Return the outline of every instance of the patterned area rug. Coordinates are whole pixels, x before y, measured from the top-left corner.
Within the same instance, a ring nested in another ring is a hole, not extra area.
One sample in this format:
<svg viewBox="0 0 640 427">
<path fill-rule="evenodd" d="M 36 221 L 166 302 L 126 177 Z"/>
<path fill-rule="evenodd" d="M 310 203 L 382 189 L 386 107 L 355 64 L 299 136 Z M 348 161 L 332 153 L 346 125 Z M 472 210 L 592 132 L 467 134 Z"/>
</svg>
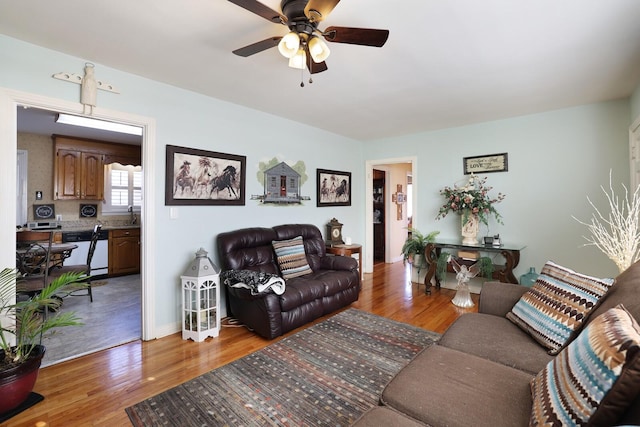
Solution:
<svg viewBox="0 0 640 427">
<path fill-rule="evenodd" d="M 351 308 L 315 325 L 251 354 L 126 409 L 133 426 L 348 426 L 370 407 L 377 405 L 380 393 L 389 380 L 422 349 L 439 339 L 439 334 Z"/>
</svg>

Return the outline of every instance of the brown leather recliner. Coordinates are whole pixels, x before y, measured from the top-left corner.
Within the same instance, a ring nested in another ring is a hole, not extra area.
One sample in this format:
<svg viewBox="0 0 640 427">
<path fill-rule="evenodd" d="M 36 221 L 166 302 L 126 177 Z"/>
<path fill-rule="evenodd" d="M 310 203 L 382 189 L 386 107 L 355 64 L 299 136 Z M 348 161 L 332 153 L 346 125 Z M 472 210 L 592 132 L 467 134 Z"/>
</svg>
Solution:
<svg viewBox="0 0 640 427">
<path fill-rule="evenodd" d="M 249 270 L 273 274 L 281 274 L 272 244 L 273 241 L 286 240 L 302 235 L 307 261 L 313 272 L 303 276 L 287 279 L 285 291 L 281 296 L 271 292 L 255 295 L 248 289 L 227 286 L 227 311 L 246 326 L 265 338 L 272 339 L 326 314 L 348 305 L 358 299 L 360 288 L 360 277 L 356 260 L 350 257 L 338 256 L 327 256 L 325 248 L 325 244 L 320 231 L 316 226 L 308 224 L 292 224 L 265 228 L 254 227 L 221 233 L 217 237 L 217 245 L 221 268 L 225 270 Z"/>
</svg>

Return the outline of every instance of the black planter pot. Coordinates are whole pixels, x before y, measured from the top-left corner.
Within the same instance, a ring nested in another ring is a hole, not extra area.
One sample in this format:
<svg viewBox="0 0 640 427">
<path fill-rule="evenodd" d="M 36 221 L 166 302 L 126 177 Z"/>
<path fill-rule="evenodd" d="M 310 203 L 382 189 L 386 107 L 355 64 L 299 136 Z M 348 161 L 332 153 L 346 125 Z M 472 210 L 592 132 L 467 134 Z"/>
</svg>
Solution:
<svg viewBox="0 0 640 427">
<path fill-rule="evenodd" d="M 0 372 L 0 396 L 3 396 L 0 400 L 0 415 L 17 407 L 27 399 L 34 387 L 42 360 L 45 353 L 45 347 L 41 345 L 36 345 L 28 359 L 23 364 Z M 0 357 L 4 358 L 4 352 L 0 350 Z"/>
</svg>

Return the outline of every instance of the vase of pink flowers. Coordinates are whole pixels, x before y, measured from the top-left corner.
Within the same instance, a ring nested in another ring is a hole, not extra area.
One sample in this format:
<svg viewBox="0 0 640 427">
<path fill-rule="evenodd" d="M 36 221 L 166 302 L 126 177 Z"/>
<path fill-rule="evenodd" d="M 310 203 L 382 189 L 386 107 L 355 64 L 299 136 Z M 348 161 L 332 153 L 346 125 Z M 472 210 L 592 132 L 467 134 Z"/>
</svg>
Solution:
<svg viewBox="0 0 640 427">
<path fill-rule="evenodd" d="M 482 178 L 472 174 L 463 186 L 454 185 L 453 187 L 447 186 L 440 190 L 440 194 L 445 198 L 445 203 L 440 207 L 439 212 L 436 218 L 438 220 L 444 217 L 451 212 L 455 212 L 461 216 L 461 233 L 463 237 L 463 243 L 468 244 L 477 244 L 477 237 L 480 222 L 488 226 L 488 219 L 492 214 L 498 223 L 502 224 L 502 217 L 496 210 L 494 205 L 501 202 L 505 198 L 505 194 L 499 193 L 496 197 L 492 197 L 488 194 L 493 188 L 486 185 L 487 177 Z"/>
</svg>

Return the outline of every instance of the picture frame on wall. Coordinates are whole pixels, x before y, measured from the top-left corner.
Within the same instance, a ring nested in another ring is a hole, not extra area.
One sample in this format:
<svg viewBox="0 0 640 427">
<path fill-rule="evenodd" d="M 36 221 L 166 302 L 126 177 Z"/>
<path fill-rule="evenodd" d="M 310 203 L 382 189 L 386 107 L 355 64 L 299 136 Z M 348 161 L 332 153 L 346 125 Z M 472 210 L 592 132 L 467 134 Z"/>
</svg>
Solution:
<svg viewBox="0 0 640 427">
<path fill-rule="evenodd" d="M 245 205 L 246 169 L 246 156 L 237 155 L 204 150 L 170 145 L 166 145 L 165 205 Z"/>
<path fill-rule="evenodd" d="M 504 153 L 500 153 L 487 155 L 466 157 L 463 158 L 463 171 L 465 175 L 473 173 L 508 172 L 508 153 Z"/>
<path fill-rule="evenodd" d="M 351 206 L 351 173 L 347 172 L 323 169 L 317 169 L 317 207 L 334 206 Z"/>
</svg>

